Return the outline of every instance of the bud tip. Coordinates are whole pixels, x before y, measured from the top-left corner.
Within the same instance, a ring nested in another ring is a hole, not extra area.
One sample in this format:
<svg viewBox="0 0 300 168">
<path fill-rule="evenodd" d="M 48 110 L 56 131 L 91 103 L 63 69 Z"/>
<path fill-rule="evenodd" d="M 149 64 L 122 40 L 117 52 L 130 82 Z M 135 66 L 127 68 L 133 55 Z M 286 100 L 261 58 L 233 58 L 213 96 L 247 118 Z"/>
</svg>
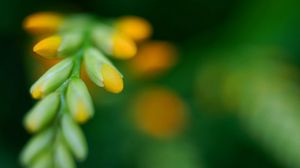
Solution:
<svg viewBox="0 0 300 168">
<path fill-rule="evenodd" d="M 120 74 L 116 69 L 111 66 L 107 64 L 103 64 L 101 69 L 101 73 L 103 77 L 104 88 L 109 91 L 113 93 L 120 93 L 123 89 L 123 80 Z"/>
</svg>

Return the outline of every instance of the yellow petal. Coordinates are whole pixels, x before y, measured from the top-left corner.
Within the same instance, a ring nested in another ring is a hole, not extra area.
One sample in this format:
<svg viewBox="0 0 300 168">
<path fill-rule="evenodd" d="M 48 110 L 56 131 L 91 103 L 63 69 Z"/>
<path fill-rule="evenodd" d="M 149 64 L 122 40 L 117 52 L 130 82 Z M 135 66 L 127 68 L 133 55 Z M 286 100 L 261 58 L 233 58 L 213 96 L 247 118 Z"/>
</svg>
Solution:
<svg viewBox="0 0 300 168">
<path fill-rule="evenodd" d="M 36 132 L 38 128 L 36 122 L 35 121 L 31 121 L 27 123 L 26 122 L 25 128 L 26 126 L 26 130 L 28 130 L 28 132 L 32 133 Z"/>
<path fill-rule="evenodd" d="M 57 56 L 57 49 L 58 49 L 60 45 L 62 40 L 60 36 L 56 35 L 52 36 L 51 36 L 44 39 L 39 42 L 34 46 L 33 51 L 38 54 L 47 58 L 49 58 Z"/>
<path fill-rule="evenodd" d="M 32 97 L 35 99 L 40 99 L 43 95 L 42 91 L 41 86 L 36 86 L 31 92 Z"/>
<path fill-rule="evenodd" d="M 24 21 L 23 26 L 25 30 L 33 34 L 48 34 L 56 32 L 63 20 L 63 17 L 60 15 L 56 13 L 48 12 L 41 12 L 28 16 Z"/>
<path fill-rule="evenodd" d="M 117 23 L 117 29 L 125 34 L 131 38 L 136 41 L 140 41 L 145 39 L 149 37 L 152 33 L 152 28 L 150 24 L 145 20 L 142 18 L 134 16 L 128 16 L 120 19 Z"/>
<path fill-rule="evenodd" d="M 136 55 L 137 49 L 136 44 L 131 39 L 126 36 L 121 34 L 122 33 L 115 33 L 113 36 L 113 40 L 112 53 L 114 57 L 121 59 L 127 59 L 131 58 Z"/>
<path fill-rule="evenodd" d="M 108 91 L 112 92 L 113 93 L 118 93 L 122 91 L 123 89 L 123 80 L 121 76 L 117 70 L 111 66 L 107 64 L 103 64 L 101 70 L 101 74 L 103 78 L 104 88 Z"/>
<path fill-rule="evenodd" d="M 86 108 L 84 104 L 85 103 L 79 102 L 77 106 L 77 111 L 75 115 L 75 118 L 78 123 L 85 123 L 90 117 L 90 113 L 88 113 Z"/>
</svg>

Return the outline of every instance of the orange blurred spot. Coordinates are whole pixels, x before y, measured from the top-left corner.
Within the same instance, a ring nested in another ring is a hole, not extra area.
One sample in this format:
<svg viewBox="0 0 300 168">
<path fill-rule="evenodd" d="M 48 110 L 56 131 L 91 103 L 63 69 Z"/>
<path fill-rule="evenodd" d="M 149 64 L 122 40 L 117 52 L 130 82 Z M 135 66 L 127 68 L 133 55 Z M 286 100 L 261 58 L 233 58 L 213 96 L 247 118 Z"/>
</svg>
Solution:
<svg viewBox="0 0 300 168">
<path fill-rule="evenodd" d="M 129 37 L 133 39 L 135 41 L 140 41 L 144 40 L 149 37 L 152 33 L 152 28 L 150 24 L 144 19 L 136 16 L 126 16 L 119 19 L 116 24 L 117 30 L 118 30 L 125 34 Z"/>
<path fill-rule="evenodd" d="M 29 16 L 24 20 L 23 26 L 25 30 L 33 34 L 41 35 L 42 34 L 48 34 L 55 33 L 63 21 L 63 17 L 60 15 L 56 13 L 50 12 L 38 12 L 40 13 L 36 13 Z"/>
<path fill-rule="evenodd" d="M 138 128 L 144 132 L 152 136 L 160 138 L 165 138 L 173 136 L 181 132 L 186 124 L 186 106 L 182 99 L 173 92 L 167 89 L 159 88 L 153 88 L 143 92 L 139 95 L 137 97 L 134 102 L 133 106 L 134 118 Z"/>
<path fill-rule="evenodd" d="M 136 56 L 132 59 L 129 62 L 129 66 L 133 74 L 138 77 L 143 77 L 143 78 L 156 76 L 164 72 L 172 67 L 176 64 L 177 60 L 178 59 L 176 50 L 174 46 L 169 43 L 160 41 L 154 41 L 152 42 L 148 42 L 141 45 Z"/>
</svg>

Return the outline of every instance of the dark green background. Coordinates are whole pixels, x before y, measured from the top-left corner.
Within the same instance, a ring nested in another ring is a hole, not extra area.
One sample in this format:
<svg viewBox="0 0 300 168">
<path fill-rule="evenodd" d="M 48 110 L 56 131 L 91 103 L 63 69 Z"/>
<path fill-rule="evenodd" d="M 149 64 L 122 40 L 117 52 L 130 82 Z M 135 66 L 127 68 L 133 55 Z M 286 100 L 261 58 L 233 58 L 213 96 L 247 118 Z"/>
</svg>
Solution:
<svg viewBox="0 0 300 168">
<path fill-rule="evenodd" d="M 69 13 L 87 13 L 107 17 L 116 17 L 130 14 L 144 17 L 151 22 L 154 28 L 154 39 L 167 40 L 177 45 L 180 51 L 180 62 L 170 73 L 151 82 L 168 86 L 179 93 L 189 105 L 191 114 L 190 127 L 179 141 L 186 141 L 193 144 L 197 162 L 209 168 L 260 168 L 277 168 L 285 166 L 262 147 L 259 142 L 255 141 L 241 125 L 240 121 L 234 113 L 210 113 L 199 107 L 195 97 L 194 89 L 197 76 L 197 69 L 201 66 L 200 62 L 209 58 L 203 53 L 208 50 L 222 48 L 235 48 L 243 44 L 276 45 L 283 47 L 293 55 L 290 59 L 298 67 L 300 42 L 300 7 L 298 1 L 286 0 L 255 0 L 250 2 L 242 0 L 125 0 L 88 0 L 84 1 L 58 0 L 51 1 L 41 0 L 9 0 L 0 2 L 0 48 L 1 58 L 0 75 L 1 79 L 0 114 L 0 167 L 7 168 L 19 167 L 18 155 L 23 146 L 30 136 L 24 130 L 22 124 L 22 117 L 34 103 L 30 96 L 28 91 L 31 84 L 26 72 L 24 60 L 27 55 L 25 49 L 29 44 L 29 36 L 22 29 L 22 21 L 24 17 L 34 12 L 47 10 L 62 11 Z M 96 117 L 84 127 L 90 147 L 90 152 L 87 161 L 81 164 L 81 167 L 129 168 L 139 167 L 141 156 L 146 155 L 147 146 L 156 143 L 167 143 L 140 136 L 127 122 L 124 108 L 129 103 L 124 99 L 139 89 L 129 88 L 120 97 L 108 95 L 109 99 L 117 99 L 118 107 L 112 103 L 96 105 L 99 111 Z"/>
</svg>

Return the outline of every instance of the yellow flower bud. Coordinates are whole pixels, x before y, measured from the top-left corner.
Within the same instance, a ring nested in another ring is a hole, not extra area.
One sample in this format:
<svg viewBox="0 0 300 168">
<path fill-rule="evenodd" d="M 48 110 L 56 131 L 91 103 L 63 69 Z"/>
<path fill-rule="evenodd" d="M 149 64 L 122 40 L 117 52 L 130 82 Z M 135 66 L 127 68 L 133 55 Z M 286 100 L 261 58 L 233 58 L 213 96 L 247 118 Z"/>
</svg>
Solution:
<svg viewBox="0 0 300 168">
<path fill-rule="evenodd" d="M 142 18 L 134 16 L 127 16 L 120 19 L 119 20 L 116 24 L 117 30 L 118 30 L 125 34 L 129 37 L 136 41 L 139 41 L 144 40 L 149 37 L 152 33 L 152 28 L 150 24 L 145 20 Z"/>
<path fill-rule="evenodd" d="M 24 122 L 26 129 L 30 132 L 36 132 L 44 128 L 54 117 L 57 111 L 59 104 L 59 96 L 57 93 L 53 93 L 49 95 L 36 104 L 32 110 L 26 115 Z"/>
<path fill-rule="evenodd" d="M 126 36 L 120 33 L 114 33 L 112 39 L 112 56 L 113 56 L 120 59 L 127 59 L 131 58 L 136 55 L 137 49 L 136 44 L 135 44 L 133 40 L 132 40 Z"/>
<path fill-rule="evenodd" d="M 69 84 L 67 92 L 67 103 L 73 118 L 75 120 L 79 123 L 85 123 L 88 119 L 92 117 L 94 113 L 93 105 L 92 104 L 92 100 L 89 94 L 88 90 L 86 86 L 82 80 L 78 78 L 75 78 L 74 80 L 73 78 Z"/>
<path fill-rule="evenodd" d="M 101 74 L 103 78 L 104 88 L 108 91 L 112 92 L 113 93 L 120 93 L 123 89 L 123 81 L 122 77 L 118 71 L 116 69 L 111 66 L 107 64 L 103 64 L 101 67 Z"/>
<path fill-rule="evenodd" d="M 103 87 L 107 90 L 114 93 L 118 93 L 122 91 L 123 89 L 123 82 L 122 75 L 113 65 L 100 51 L 94 48 L 90 48 L 85 51 L 84 60 L 86 71 L 90 79 L 96 84 L 101 87 Z"/>
<path fill-rule="evenodd" d="M 71 72 L 73 65 L 73 60 L 69 58 L 68 58 L 64 60 L 55 65 L 51 68 L 41 77 L 34 83 L 30 90 L 31 94 L 33 98 L 38 99 L 58 88 L 68 77 Z"/>
<path fill-rule="evenodd" d="M 58 48 L 60 47 L 62 40 L 61 36 L 55 35 L 46 38 L 40 41 L 34 46 L 33 51 L 39 55 L 43 56 L 47 58 L 52 58 L 57 56 Z"/>
<path fill-rule="evenodd" d="M 81 32 L 73 31 L 75 32 L 70 32 L 61 34 L 61 43 L 58 49 L 57 50 L 57 56 L 61 57 L 64 56 L 72 54 L 74 51 L 78 50 L 83 42 L 83 36 Z"/>
<path fill-rule="evenodd" d="M 58 29 L 60 25 L 61 25 L 63 21 L 63 17 L 60 15 L 56 13 L 48 12 L 41 12 L 29 16 L 26 18 L 23 24 L 24 29 L 29 32 L 33 34 L 38 34 L 36 35 L 55 33 Z"/>
</svg>

